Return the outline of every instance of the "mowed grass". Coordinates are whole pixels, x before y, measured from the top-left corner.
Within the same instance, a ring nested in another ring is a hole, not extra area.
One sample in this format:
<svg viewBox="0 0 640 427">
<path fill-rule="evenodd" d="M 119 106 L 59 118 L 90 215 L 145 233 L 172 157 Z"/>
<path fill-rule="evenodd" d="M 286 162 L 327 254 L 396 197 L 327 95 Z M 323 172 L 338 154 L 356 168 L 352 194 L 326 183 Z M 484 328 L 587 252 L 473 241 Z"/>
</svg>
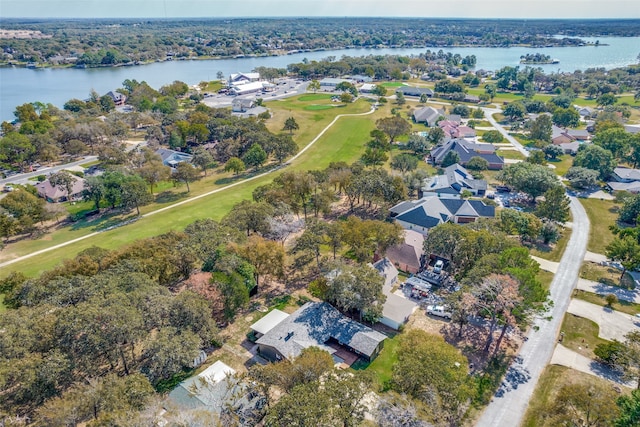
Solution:
<svg viewBox="0 0 640 427">
<path fill-rule="evenodd" d="M 270 182 L 278 173 L 275 173 L 239 184 L 234 187 L 152 216 L 142 218 L 130 225 L 104 232 L 55 251 L 50 251 L 16 263 L 3 269 L 3 276 L 14 270 L 22 271 L 26 275 L 33 276 L 53 267 L 66 258 L 71 258 L 81 251 L 92 246 L 98 246 L 108 249 L 115 249 L 139 239 L 150 237 L 173 230 L 181 230 L 187 225 L 198 219 L 205 218 L 221 219 L 238 202 L 252 197 L 252 191 L 258 186 Z M 359 157 L 377 118 L 384 117 L 386 112 L 377 110 L 374 114 L 360 117 L 345 117 L 339 120 L 308 150 L 287 169 L 306 170 L 326 168 L 333 161 L 352 162 Z M 93 230 L 72 230 L 67 228 L 51 234 L 40 240 L 15 243 L 18 248 L 13 250 L 13 258 L 55 245 L 88 234 Z M 324 122 L 314 136 L 330 122 L 336 115 L 330 115 Z M 364 110 L 368 111 L 368 105 L 364 104 Z M 154 209 L 148 206 L 149 211 Z M 311 138 L 303 144 L 310 142 Z"/>
<path fill-rule="evenodd" d="M 351 367 L 356 370 L 362 369 L 366 369 L 374 374 L 378 382 L 381 389 L 387 389 L 392 378 L 393 368 L 398 359 L 399 334 L 393 338 L 389 338 L 384 341 L 384 347 L 378 356 L 369 365 L 363 364 L 357 365 L 355 364 Z"/>
<path fill-rule="evenodd" d="M 545 418 L 545 415 L 549 413 L 549 408 L 553 403 L 558 392 L 563 385 L 578 384 L 600 384 L 606 387 L 612 387 L 613 384 L 603 379 L 562 366 L 552 365 L 548 365 L 543 372 L 538 382 L 535 390 L 529 402 L 528 408 L 521 426 L 524 427 L 555 427 L 553 421 Z M 623 387 L 623 393 L 627 394 L 631 391 Z"/>
<path fill-rule="evenodd" d="M 600 327 L 594 322 L 588 319 L 574 315 L 570 313 L 566 313 L 560 330 L 564 332 L 564 337 L 562 341 L 562 345 L 588 358 L 595 358 L 593 350 L 597 345 L 606 343 L 608 341 L 598 337 Z"/>
<path fill-rule="evenodd" d="M 576 290 L 573 298 L 579 299 L 598 305 L 605 307 L 607 303 L 605 299 L 605 295 L 601 295 L 590 292 L 580 290 Z M 635 315 L 640 313 L 640 304 L 620 300 L 616 303 L 613 304 L 611 308 L 616 311 L 619 311 L 631 315 Z"/>
<path fill-rule="evenodd" d="M 337 107 L 333 105 L 322 105 L 314 104 L 316 105 L 312 105 L 305 107 L 305 110 L 314 111 L 330 109 Z"/>
<path fill-rule="evenodd" d="M 6 310 L 6 306 L 4 304 L 5 295 L 4 294 L 0 294 L 0 313 L 4 312 Z"/>
<path fill-rule="evenodd" d="M 596 282 L 602 283 L 611 286 L 619 286 L 626 289 L 634 289 L 635 283 L 633 279 L 627 271 L 621 279 L 621 272 L 622 271 L 610 266 L 604 266 L 591 262 L 584 262 L 581 267 L 579 275 L 582 278 Z"/>
<path fill-rule="evenodd" d="M 562 232 L 561 238 L 552 246 L 543 245 L 543 244 L 538 245 L 530 250 L 530 253 L 535 256 L 551 261 L 556 262 L 560 261 L 564 253 L 566 247 L 570 238 L 572 229 L 566 227 Z"/>
<path fill-rule="evenodd" d="M 614 237 L 608 227 L 615 224 L 618 216 L 618 206 L 613 201 L 593 199 L 579 199 L 585 209 L 590 221 L 590 233 L 589 237 L 588 250 L 595 253 L 604 254 L 606 246 L 612 242 Z"/>
</svg>

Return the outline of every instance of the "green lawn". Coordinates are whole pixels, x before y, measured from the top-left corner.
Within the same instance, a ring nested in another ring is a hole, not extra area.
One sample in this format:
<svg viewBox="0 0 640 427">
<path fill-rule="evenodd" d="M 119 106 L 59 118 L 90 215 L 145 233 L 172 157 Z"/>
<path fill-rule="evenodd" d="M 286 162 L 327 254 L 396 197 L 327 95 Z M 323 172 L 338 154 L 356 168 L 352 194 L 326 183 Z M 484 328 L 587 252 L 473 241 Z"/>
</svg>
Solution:
<svg viewBox="0 0 640 427">
<path fill-rule="evenodd" d="M 336 96 L 331 94 L 316 93 L 314 94 L 308 94 L 302 95 L 297 98 L 298 101 L 303 102 L 311 101 L 326 100 L 331 100 L 332 96 Z"/>
<path fill-rule="evenodd" d="M 356 370 L 362 369 L 366 369 L 374 373 L 382 390 L 387 389 L 392 376 L 392 370 L 394 365 L 397 360 L 397 351 L 399 344 L 399 335 L 397 335 L 393 338 L 389 338 L 384 341 L 384 347 L 376 359 L 369 364 L 355 364 L 351 367 Z"/>
<path fill-rule="evenodd" d="M 571 228 L 565 228 L 562 232 L 561 238 L 552 246 L 548 246 L 540 244 L 530 250 L 530 253 L 535 256 L 546 259 L 550 261 L 559 262 L 562 256 L 570 238 L 571 234 Z"/>
<path fill-rule="evenodd" d="M 568 169 L 572 167 L 574 158 L 570 155 L 563 155 L 554 160 L 550 160 L 549 163 L 555 167 L 554 172 L 559 176 L 563 176 L 567 173 Z"/>
<path fill-rule="evenodd" d="M 311 111 L 315 111 L 322 110 L 331 109 L 337 107 L 334 105 L 319 105 L 315 104 L 317 105 L 310 105 L 306 107 L 305 106 L 305 110 Z"/>
<path fill-rule="evenodd" d="M 594 322 L 588 319 L 584 318 L 568 313 L 566 313 L 560 330 L 564 332 L 564 338 L 562 341 L 562 345 L 589 358 L 596 358 L 592 350 L 599 344 L 605 343 L 608 341 L 598 337 L 599 329 L 598 325 Z"/>
<path fill-rule="evenodd" d="M 6 306 L 4 304 L 4 300 L 5 296 L 4 294 L 0 294 L 0 313 L 4 312 L 6 310 Z"/>
<path fill-rule="evenodd" d="M 60 250 L 47 252 L 37 256 L 11 265 L 1 275 L 6 275 L 12 270 L 18 270 L 29 276 L 36 275 L 56 265 L 63 259 L 72 257 L 82 250 L 95 245 L 109 249 L 113 249 L 132 242 L 138 239 L 154 236 L 172 230 L 180 230 L 197 219 L 210 217 L 219 220 L 237 203 L 245 199 L 250 199 L 252 191 L 258 186 L 267 183 L 278 175 L 274 173 L 236 186 L 232 188 L 189 203 L 187 206 L 169 210 L 153 216 L 142 218 L 134 223 L 123 227 L 114 229 L 65 247 Z M 387 112 L 380 110 L 371 115 L 360 117 L 345 117 L 338 121 L 316 144 L 293 163 L 291 168 L 297 170 L 321 169 L 328 166 L 330 162 L 339 160 L 351 162 L 359 157 L 377 118 L 384 116 Z M 90 233 L 94 230 L 86 228 L 74 229 L 68 227 L 48 235 L 43 239 L 15 243 L 3 251 L 3 260 L 7 260 L 58 244 Z M 352 104 L 353 108 L 331 110 L 329 115 L 326 111 L 320 123 L 315 122 L 308 126 L 323 129 L 335 116 L 335 111 L 345 112 L 368 110 L 368 105 L 363 102 L 359 105 Z M 213 184 L 215 177 L 210 176 L 205 180 L 208 184 L 207 191 L 222 186 Z M 319 129 L 314 134 L 304 133 L 308 139 L 296 139 L 306 145 L 318 133 Z M 156 209 L 159 205 L 145 207 L 143 213 Z M 185 198 L 184 188 L 177 193 L 179 198 Z M 175 200 L 169 197 L 164 205 L 172 204 Z M 197 194 L 195 182 L 191 195 Z"/>
<path fill-rule="evenodd" d="M 384 82 L 386 83 L 382 83 L 381 86 L 386 87 L 399 87 L 404 86 L 407 84 L 400 82 Z"/>
<path fill-rule="evenodd" d="M 587 249 L 592 252 L 604 254 L 606 246 L 615 238 L 609 229 L 609 226 L 614 225 L 618 216 L 617 214 L 618 206 L 612 201 L 593 199 L 579 199 L 585 209 L 590 221 L 590 231 L 588 247 Z"/>
<path fill-rule="evenodd" d="M 575 290 L 574 297 L 603 307 L 607 305 L 605 300 L 605 296 L 593 293 L 580 290 Z M 618 311 L 628 314 L 633 315 L 640 313 L 640 304 L 633 303 L 625 301 L 620 301 L 612 305 L 611 309 Z"/>
<path fill-rule="evenodd" d="M 514 150 L 499 149 L 496 153 L 497 154 L 502 157 L 506 159 L 510 159 L 523 160 L 525 159 L 525 157 L 520 151 Z"/>
<path fill-rule="evenodd" d="M 613 267 L 603 266 L 590 262 L 583 262 L 580 272 L 580 277 L 589 280 L 606 284 L 612 286 L 620 286 L 627 289 L 633 289 L 635 285 L 633 278 L 627 273 L 621 278 L 621 271 Z"/>
</svg>

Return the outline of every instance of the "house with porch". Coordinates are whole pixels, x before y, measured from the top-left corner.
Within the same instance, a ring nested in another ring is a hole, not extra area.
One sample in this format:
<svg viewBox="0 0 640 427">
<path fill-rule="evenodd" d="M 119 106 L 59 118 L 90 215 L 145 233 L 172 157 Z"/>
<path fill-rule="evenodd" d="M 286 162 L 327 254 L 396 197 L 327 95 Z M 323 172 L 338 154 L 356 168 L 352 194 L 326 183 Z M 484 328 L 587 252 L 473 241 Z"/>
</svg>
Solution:
<svg viewBox="0 0 640 427">
<path fill-rule="evenodd" d="M 458 154 L 459 159 L 458 163 L 464 167 L 472 157 L 479 157 L 485 159 L 488 163 L 488 168 L 492 170 L 501 170 L 504 166 L 504 159 L 496 154 L 496 149 L 492 144 L 484 143 L 478 143 L 461 139 L 453 139 L 438 145 L 431 150 L 429 158 L 434 165 L 440 165 L 446 156 L 452 150 Z"/>
</svg>

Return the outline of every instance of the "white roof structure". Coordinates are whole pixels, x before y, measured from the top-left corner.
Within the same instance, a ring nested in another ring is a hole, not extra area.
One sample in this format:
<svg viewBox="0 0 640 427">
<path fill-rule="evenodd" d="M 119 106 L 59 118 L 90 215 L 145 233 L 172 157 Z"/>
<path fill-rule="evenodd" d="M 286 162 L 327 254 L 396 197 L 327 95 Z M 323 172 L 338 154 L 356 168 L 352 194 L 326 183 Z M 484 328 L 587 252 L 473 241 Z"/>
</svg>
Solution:
<svg viewBox="0 0 640 427">
<path fill-rule="evenodd" d="M 376 87 L 376 85 L 372 83 L 365 83 L 360 87 L 360 91 L 363 92 L 372 92 Z"/>
<path fill-rule="evenodd" d="M 235 84 L 232 88 L 235 93 L 239 95 L 253 92 L 260 91 L 264 88 L 263 82 L 248 82 L 250 83 L 239 84 Z"/>
<path fill-rule="evenodd" d="M 273 310 L 249 327 L 254 331 L 263 335 L 264 335 L 289 316 L 290 315 L 277 309 L 273 309 Z"/>
<path fill-rule="evenodd" d="M 197 376 L 192 376 L 181 383 L 173 390 L 169 393 L 169 399 L 178 406 L 192 409 L 206 407 L 218 413 L 222 411 L 223 407 L 224 398 L 227 391 L 227 385 L 222 381 L 229 376 L 235 375 L 236 371 L 221 361 L 217 361 Z"/>
</svg>

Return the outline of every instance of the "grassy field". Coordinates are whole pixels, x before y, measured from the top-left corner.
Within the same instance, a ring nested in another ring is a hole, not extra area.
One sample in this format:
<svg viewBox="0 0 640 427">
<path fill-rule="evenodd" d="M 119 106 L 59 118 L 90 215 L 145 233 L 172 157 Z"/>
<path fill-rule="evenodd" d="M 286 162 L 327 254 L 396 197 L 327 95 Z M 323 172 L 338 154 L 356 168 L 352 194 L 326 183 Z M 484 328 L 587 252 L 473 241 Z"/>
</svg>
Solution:
<svg viewBox="0 0 640 427">
<path fill-rule="evenodd" d="M 554 277 L 554 274 L 548 271 L 540 269 L 538 272 L 537 277 L 540 281 L 544 287 L 544 288 L 548 290 Z"/>
<path fill-rule="evenodd" d="M 609 229 L 609 225 L 614 225 L 617 219 L 618 206 L 612 201 L 593 199 L 579 199 L 585 209 L 591 223 L 589 241 L 587 249 L 592 252 L 597 253 L 604 254 L 606 246 L 615 238 Z"/>
<path fill-rule="evenodd" d="M 4 312 L 6 310 L 6 306 L 4 304 L 4 300 L 5 296 L 4 294 L 0 294 L 0 313 Z"/>
<path fill-rule="evenodd" d="M 606 380 L 562 366 L 552 365 L 548 365 L 541 375 L 533 395 L 530 402 L 521 427 L 553 427 L 554 425 L 551 421 L 544 418 L 545 414 L 549 412 L 547 409 L 553 402 L 556 395 L 562 386 L 572 384 L 591 384 L 598 383 L 610 387 L 611 383 Z"/>
<path fill-rule="evenodd" d="M 551 247 L 544 245 L 539 245 L 536 247 L 531 249 L 530 252 L 533 255 L 550 261 L 559 262 L 562 256 L 570 238 L 571 234 L 571 228 L 565 228 L 562 233 L 562 236 L 555 245 Z"/>
<path fill-rule="evenodd" d="M 566 347 L 589 358 L 596 358 L 592 350 L 599 344 L 607 343 L 607 341 L 598 337 L 599 329 L 598 325 L 592 321 L 566 312 L 561 328 L 564 333 L 564 338 L 561 344 Z"/>
<path fill-rule="evenodd" d="M 524 160 L 525 156 L 520 152 L 516 150 L 504 149 L 500 149 L 496 151 L 496 154 L 506 159 Z"/>
<path fill-rule="evenodd" d="M 612 286 L 619 286 L 628 289 L 633 289 L 635 284 L 633 278 L 627 273 L 620 279 L 621 271 L 613 267 L 603 266 L 590 262 L 584 262 L 580 271 L 580 277 L 589 280 L 606 284 Z"/>
<path fill-rule="evenodd" d="M 576 290 L 574 294 L 574 298 L 583 300 L 603 307 L 607 305 L 605 300 L 605 296 L 593 293 L 580 290 Z M 612 305 L 611 309 L 618 311 L 628 314 L 633 315 L 640 313 L 640 304 L 633 303 L 625 301 L 620 301 Z"/>
<path fill-rule="evenodd" d="M 573 163 L 574 158 L 570 155 L 564 155 L 554 160 L 549 161 L 549 164 L 554 166 L 554 172 L 559 176 L 564 176 Z"/>
<path fill-rule="evenodd" d="M 33 276 L 56 265 L 63 259 L 72 257 L 82 250 L 95 245 L 109 249 L 113 249 L 132 242 L 138 239 L 149 237 L 173 230 L 180 230 L 197 219 L 209 217 L 220 220 L 238 201 L 250 199 L 253 189 L 272 180 L 277 174 L 271 174 L 252 181 L 240 184 L 232 188 L 190 203 L 183 208 L 172 209 L 159 214 L 143 218 L 132 224 L 102 233 L 98 236 L 81 241 L 57 251 L 51 251 L 12 265 L 8 268 L 3 269 L 2 275 L 8 274 L 10 270 L 18 270 L 28 275 Z M 386 116 L 387 112 L 383 108 L 372 115 L 360 117 L 346 117 L 338 121 L 316 144 L 293 163 L 291 169 L 304 170 L 325 168 L 331 161 L 342 160 L 350 162 L 358 158 L 377 118 Z M 357 113 L 369 110 L 367 102 L 359 102 L 342 109 L 328 110 L 311 116 L 305 112 L 296 117 L 301 129 L 296 138 L 300 145 L 305 145 L 311 140 L 339 113 Z M 63 229 L 50 234 L 39 240 L 18 242 L 3 251 L 3 260 L 7 260 L 77 238 L 92 233 L 92 228 L 75 228 Z M 209 183 L 208 191 L 229 183 L 232 178 L 229 173 L 224 176 L 211 176 L 204 180 Z M 185 188 L 167 198 L 164 206 L 186 197 Z M 286 108 L 301 108 L 299 100 L 288 101 Z M 206 185 L 201 182 L 193 183 L 191 195 L 196 195 L 197 184 Z M 143 213 L 148 212 L 163 205 L 146 206 Z M 290 111 L 286 110 L 282 117 L 290 117 Z M 280 109 L 274 107 L 275 112 L 282 113 Z"/>
</svg>

